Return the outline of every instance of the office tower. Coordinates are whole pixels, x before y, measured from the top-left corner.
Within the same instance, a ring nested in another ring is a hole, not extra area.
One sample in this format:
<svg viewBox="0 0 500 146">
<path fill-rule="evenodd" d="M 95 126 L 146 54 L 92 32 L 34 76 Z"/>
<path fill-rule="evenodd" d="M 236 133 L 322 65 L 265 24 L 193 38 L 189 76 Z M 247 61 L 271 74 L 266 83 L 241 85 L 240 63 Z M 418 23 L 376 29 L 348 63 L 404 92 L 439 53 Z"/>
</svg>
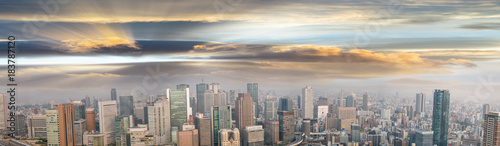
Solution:
<svg viewBox="0 0 500 146">
<path fill-rule="evenodd" d="M 489 114 L 490 110 L 490 105 L 488 104 L 484 104 L 483 107 L 483 115 Z"/>
<path fill-rule="evenodd" d="M 104 134 L 100 133 L 95 133 L 85 132 L 83 136 L 83 145 L 92 146 L 104 146 L 105 144 L 105 138 Z"/>
<path fill-rule="evenodd" d="M 310 137 L 311 129 L 311 121 L 309 120 L 304 119 L 302 122 L 301 127 L 301 132 L 302 132 L 304 133 L 306 137 Z"/>
<path fill-rule="evenodd" d="M 133 127 L 132 120 L 132 115 L 128 115 L 124 116 L 116 116 L 115 119 L 115 145 L 118 146 L 127 146 L 126 137 L 127 131 L 132 125 Z"/>
<path fill-rule="evenodd" d="M 89 132 L 96 131 L 95 122 L 95 112 L 93 108 L 91 107 L 90 107 L 86 109 L 86 121 L 87 125 L 86 125 L 88 133 Z"/>
<path fill-rule="evenodd" d="M 47 138 L 47 122 L 46 120 L 47 116 L 45 115 L 30 115 L 32 116 L 28 116 L 28 138 L 36 139 L 37 138 Z"/>
<path fill-rule="evenodd" d="M 351 141 L 354 142 L 361 142 L 360 132 L 361 126 L 357 124 L 352 124 L 351 127 Z"/>
<path fill-rule="evenodd" d="M 389 109 L 381 109 L 381 118 L 384 119 L 389 120 L 391 116 L 391 110 Z"/>
<path fill-rule="evenodd" d="M 104 134 L 104 141 L 105 145 L 112 144 L 116 143 L 115 142 L 115 116 L 117 116 L 117 106 L 116 101 L 100 101 L 98 102 L 99 116 L 99 129 L 100 133 Z"/>
<path fill-rule="evenodd" d="M 196 97 L 192 97 L 194 96 L 190 97 L 189 101 L 189 105 L 193 114 L 197 112 L 199 110 L 197 108 Z"/>
<path fill-rule="evenodd" d="M 347 96 L 346 99 L 346 107 L 356 107 L 355 103 L 356 97 L 357 96 L 353 93 L 350 94 L 352 95 Z"/>
<path fill-rule="evenodd" d="M 200 113 L 197 113 L 194 119 L 195 128 L 198 129 L 199 133 L 198 141 L 199 141 L 200 146 L 211 146 L 212 144 L 211 137 L 212 133 L 211 128 L 211 119 L 207 117 Z"/>
<path fill-rule="evenodd" d="M 260 112 L 259 108 L 260 110 L 259 101 L 259 92 L 258 83 L 247 83 L 247 93 L 249 93 L 251 98 L 252 98 L 253 103 L 254 102 L 253 106 L 255 106 L 255 110 L 256 109 L 254 113 L 253 112 L 254 116 L 255 117 L 259 117 Z"/>
<path fill-rule="evenodd" d="M 227 95 L 228 99 L 227 100 L 228 103 L 226 104 L 230 105 L 234 105 L 235 103 L 235 101 L 238 95 L 237 94 L 236 90 L 230 90 L 229 93 L 229 95 Z"/>
<path fill-rule="evenodd" d="M 240 133 L 238 129 L 236 128 L 232 129 L 223 129 L 219 130 L 219 133 L 220 137 L 219 142 L 220 146 L 240 146 Z"/>
<path fill-rule="evenodd" d="M 7 119 L 8 119 L 8 115 L 10 111 L 8 108 L 7 94 L 0 94 L 0 130 L 8 129 L 7 128 L 8 124 Z"/>
<path fill-rule="evenodd" d="M 59 104 L 57 112 L 59 131 L 58 130 L 59 136 L 59 145 L 62 146 L 70 146 L 75 145 L 75 139 L 74 118 L 74 111 L 73 104 Z"/>
<path fill-rule="evenodd" d="M 306 87 L 302 89 L 301 107 L 302 111 L 302 118 L 305 119 L 312 119 L 313 117 L 313 108 L 314 110 L 313 101 L 313 90 L 311 86 L 306 86 Z"/>
<path fill-rule="evenodd" d="M 218 92 L 214 94 L 213 102 L 213 106 L 222 106 L 227 105 L 226 96 L 226 92 L 223 90 L 219 90 Z"/>
<path fill-rule="evenodd" d="M 85 119 L 86 118 L 85 115 L 85 104 L 83 102 L 79 101 L 71 101 L 72 105 L 73 103 L 74 112 L 73 110 L 74 116 L 74 121 L 77 121 L 81 119 Z"/>
<path fill-rule="evenodd" d="M 60 144 L 59 131 L 59 125 L 58 114 L 58 110 L 47 110 L 46 113 L 46 117 L 47 135 L 47 144 L 50 145 L 58 145 Z"/>
<path fill-rule="evenodd" d="M 119 115 L 121 116 L 134 115 L 134 101 L 133 96 L 119 96 Z"/>
<path fill-rule="evenodd" d="M 78 121 L 74 121 L 75 138 L 75 144 L 79 146 L 79 145 L 83 145 L 83 136 L 84 132 L 88 131 L 87 130 L 87 124 L 85 119 L 79 119 Z"/>
<path fill-rule="evenodd" d="M 339 119 L 356 119 L 356 108 L 354 107 L 337 107 L 336 114 Z"/>
<path fill-rule="evenodd" d="M 134 107 L 134 121 L 135 125 L 140 124 L 146 124 L 145 117 L 146 117 L 145 114 L 145 107 L 141 106 L 142 107 Z"/>
<path fill-rule="evenodd" d="M 227 129 L 232 127 L 231 124 L 231 119 L 232 121 L 231 114 L 231 107 L 229 106 L 212 106 L 211 113 L 211 121 L 210 119 L 211 124 L 212 138 L 211 137 L 212 142 L 214 145 L 218 145 L 219 136 L 217 131 L 219 131 L 219 129 Z"/>
<path fill-rule="evenodd" d="M 433 144 L 433 140 L 432 142 L 433 136 L 433 131 L 425 131 L 417 130 L 415 134 L 415 141 L 414 139 L 416 146 L 432 146 Z"/>
<path fill-rule="evenodd" d="M 214 102 L 214 98 L 216 98 L 216 94 L 212 90 L 209 90 L 205 91 L 205 93 L 203 97 L 204 99 L 204 105 L 203 103 L 204 110 L 203 114 L 211 115 L 210 114 L 211 106 L 213 106 L 214 105 L 213 100 Z"/>
<path fill-rule="evenodd" d="M 117 97 L 116 89 L 114 88 L 112 88 L 111 91 L 111 100 L 116 101 Z"/>
<path fill-rule="evenodd" d="M 184 89 L 189 88 L 189 85 L 188 84 L 180 84 L 176 86 L 176 90 L 186 90 Z"/>
<path fill-rule="evenodd" d="M 324 121 L 327 115 L 328 111 L 328 106 L 326 105 L 317 105 L 319 106 L 315 106 L 314 111 L 314 116 L 317 120 L 318 118 L 318 121 Z"/>
<path fill-rule="evenodd" d="M 279 140 L 284 142 L 285 143 L 291 142 L 294 138 L 295 126 L 294 112 L 283 111 L 279 111 L 278 113 L 279 117 Z"/>
<path fill-rule="evenodd" d="M 148 128 L 150 134 L 155 136 L 156 144 L 163 144 L 171 141 L 170 111 L 170 107 L 169 100 L 165 98 L 161 98 L 156 101 L 153 105 L 148 105 L 145 110 L 145 116 L 147 116 L 147 120 L 146 120 Z"/>
<path fill-rule="evenodd" d="M 180 146 L 199 146 L 198 137 L 198 130 L 196 129 L 189 129 L 191 130 L 187 130 L 177 131 L 177 145 Z"/>
<path fill-rule="evenodd" d="M 342 99 L 336 99 L 332 100 L 335 101 L 333 103 L 339 107 L 346 107 L 346 99 L 340 98 Z"/>
<path fill-rule="evenodd" d="M 264 136 L 265 144 L 268 145 L 272 145 L 278 143 L 279 139 L 279 122 L 277 121 L 270 121 L 266 120 L 264 124 L 265 125 L 264 132 Z"/>
<path fill-rule="evenodd" d="M 243 130 L 242 131 L 242 145 L 245 146 L 263 146 L 264 144 L 264 130 L 262 126 L 263 125 L 257 125 L 255 126 L 248 126 Z"/>
<path fill-rule="evenodd" d="M 319 97 L 318 100 L 317 105 L 321 105 L 319 106 L 323 105 L 326 105 L 326 107 L 329 103 L 329 99 L 325 97 Z"/>
<path fill-rule="evenodd" d="M 336 124 L 338 118 L 335 117 L 333 113 L 328 113 L 327 116 L 325 124 L 325 130 L 327 130 L 336 129 L 338 125 L 337 122 Z"/>
<path fill-rule="evenodd" d="M 239 93 L 238 97 L 235 104 L 236 120 L 236 127 L 239 129 L 244 129 L 244 127 L 248 126 L 252 126 L 254 123 L 253 115 L 254 115 L 252 110 L 248 110 L 253 108 L 253 104 L 254 104 L 253 100 L 249 93 Z"/>
<path fill-rule="evenodd" d="M 87 96 L 85 98 L 85 104 L 86 108 L 90 107 L 94 107 L 94 106 L 93 103 L 94 105 L 94 101 L 93 97 Z"/>
<path fill-rule="evenodd" d="M 449 107 L 450 95 L 449 90 L 440 90 L 436 89 L 434 93 L 433 117 L 432 120 L 432 130 L 434 133 L 433 140 L 433 144 L 439 146 L 447 146 L 448 126 L 448 121 Z"/>
<path fill-rule="evenodd" d="M 189 88 L 184 89 L 186 90 L 173 90 L 167 89 L 167 93 L 168 97 L 167 97 L 170 101 L 170 120 L 171 127 L 180 127 L 183 123 L 187 123 L 190 114 L 191 115 L 192 115 L 191 110 L 189 107 Z"/>
<path fill-rule="evenodd" d="M 489 113 L 485 115 L 484 119 L 483 128 L 483 145 L 486 146 L 491 146 L 495 145 L 496 146 L 500 145 L 500 112 L 489 112 Z"/>
<path fill-rule="evenodd" d="M 365 111 L 369 109 L 368 104 L 368 94 L 365 92 L 363 95 L 363 110 L 365 110 Z"/>
<path fill-rule="evenodd" d="M 204 95 L 207 90 L 209 89 L 209 85 L 204 83 L 201 83 L 196 85 L 196 90 L 197 106 L 197 112 L 200 113 L 204 113 L 206 108 L 205 107 L 205 102 L 204 98 L 205 99 Z"/>
<path fill-rule="evenodd" d="M 415 114 L 414 109 L 412 105 L 408 105 L 407 107 L 406 105 L 407 115 L 410 119 L 413 119 L 414 117 L 414 112 Z"/>
<path fill-rule="evenodd" d="M 280 101 L 279 104 L 279 109 L 277 110 L 282 111 L 293 111 L 293 103 L 290 98 L 286 97 L 281 97 L 279 101 Z"/>
<path fill-rule="evenodd" d="M 272 120 L 277 119 L 278 103 L 278 101 L 274 98 L 270 98 L 272 99 L 267 99 L 265 103 L 265 111 L 264 109 L 265 113 L 265 120 Z"/>
<path fill-rule="evenodd" d="M 416 96 L 416 110 L 415 110 L 417 114 L 420 114 L 425 113 L 425 107 L 426 95 L 422 93 L 417 93 Z"/>
<path fill-rule="evenodd" d="M 26 129 L 27 131 L 26 126 L 26 117 L 22 114 L 16 114 L 15 116 L 16 118 L 14 122 L 15 122 L 15 131 L 14 135 L 17 136 L 23 137 L 23 138 L 27 136 Z"/>
</svg>

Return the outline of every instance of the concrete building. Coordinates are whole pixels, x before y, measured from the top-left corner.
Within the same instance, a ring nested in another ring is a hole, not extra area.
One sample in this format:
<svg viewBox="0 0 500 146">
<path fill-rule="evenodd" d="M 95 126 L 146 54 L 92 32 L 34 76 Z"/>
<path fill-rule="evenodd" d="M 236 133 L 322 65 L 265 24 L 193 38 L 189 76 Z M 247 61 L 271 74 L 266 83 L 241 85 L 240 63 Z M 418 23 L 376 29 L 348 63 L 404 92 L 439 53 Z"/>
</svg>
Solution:
<svg viewBox="0 0 500 146">
<path fill-rule="evenodd" d="M 264 144 L 264 130 L 262 127 L 262 125 L 258 125 L 256 126 L 249 126 L 245 127 L 245 128 L 242 133 L 241 132 L 243 138 L 242 141 L 242 145 L 245 146 L 263 146 Z"/>
<path fill-rule="evenodd" d="M 489 114 L 490 110 L 490 105 L 488 104 L 484 104 L 483 107 L 483 115 Z"/>
<path fill-rule="evenodd" d="M 197 112 L 200 113 L 204 113 L 206 111 L 205 104 L 205 96 L 204 96 L 206 91 L 209 90 L 209 85 L 205 83 L 201 83 L 196 85 L 196 91 L 197 107 Z"/>
<path fill-rule="evenodd" d="M 27 135 L 26 130 L 27 132 L 26 125 L 26 117 L 22 114 L 16 114 L 15 117 L 16 117 L 15 122 L 15 131 L 14 135 L 17 136 L 24 138 L 28 136 Z"/>
<path fill-rule="evenodd" d="M 52 146 L 59 145 L 60 141 L 59 140 L 59 125 L 58 114 L 58 110 L 47 110 L 46 113 L 46 117 L 47 135 L 47 144 L 50 146 Z"/>
<path fill-rule="evenodd" d="M 281 99 L 280 97 L 279 104 L 279 109 L 277 110 L 282 111 L 293 111 L 293 101 L 288 97 L 282 97 Z"/>
<path fill-rule="evenodd" d="M 295 127 L 295 123 L 294 112 L 280 111 L 278 112 L 279 118 L 279 140 L 283 142 L 283 143 L 287 143 L 293 141 L 294 137 Z"/>
<path fill-rule="evenodd" d="M 92 146 L 104 146 L 105 144 L 105 135 L 101 133 L 85 132 L 84 131 L 83 140 L 83 145 Z"/>
<path fill-rule="evenodd" d="M 260 113 L 259 98 L 259 90 L 258 83 L 247 83 L 247 92 L 252 99 L 253 103 L 253 106 L 257 107 L 255 108 L 255 112 L 251 113 L 254 114 L 253 117 L 258 117 Z"/>
<path fill-rule="evenodd" d="M 112 88 L 111 91 L 111 99 L 112 101 L 116 101 L 117 99 L 117 93 L 115 88 Z"/>
<path fill-rule="evenodd" d="M 267 121 L 266 119 L 264 126 L 265 124 L 264 132 L 264 136 L 265 144 L 268 145 L 278 144 L 279 140 L 279 122 L 277 121 Z"/>
<path fill-rule="evenodd" d="M 487 146 L 491 145 L 493 146 L 493 145 L 497 146 L 500 145 L 500 113 L 498 112 L 489 112 L 489 113 L 485 115 L 484 119 L 483 128 L 483 145 Z"/>
<path fill-rule="evenodd" d="M 86 126 L 87 130 L 85 131 L 91 132 L 96 131 L 96 127 L 95 124 L 96 126 L 95 117 L 95 112 L 93 108 L 91 107 L 90 107 L 86 109 L 86 124 L 87 124 Z"/>
<path fill-rule="evenodd" d="M 122 116 L 134 115 L 134 100 L 133 96 L 119 96 L 119 115 Z"/>
<path fill-rule="evenodd" d="M 313 103 L 313 90 L 311 86 L 306 86 L 306 87 L 302 89 L 301 104 L 302 104 L 301 106 L 302 114 L 301 114 L 303 119 L 312 119 L 314 118 L 313 113 L 314 108 Z"/>
<path fill-rule="evenodd" d="M 278 118 L 277 114 L 278 108 L 278 101 L 274 98 L 270 98 L 272 99 L 266 99 L 265 105 L 264 109 L 265 107 L 265 120 L 274 120 Z"/>
<path fill-rule="evenodd" d="M 240 146 L 240 133 L 238 129 L 236 128 L 232 129 L 220 129 L 219 132 L 220 137 L 219 140 L 219 145 L 222 146 Z"/>
<path fill-rule="evenodd" d="M 46 120 L 47 116 L 45 115 L 30 115 L 32 116 L 28 116 L 28 125 L 27 123 L 28 129 L 28 138 L 34 138 L 32 139 L 41 138 L 47 138 L 47 122 Z"/>
<path fill-rule="evenodd" d="M 425 107 L 426 95 L 422 93 L 417 93 L 416 96 L 416 111 L 415 109 L 416 114 L 421 114 L 425 112 Z"/>
<path fill-rule="evenodd" d="M 165 98 L 161 98 L 151 105 L 148 105 L 145 110 L 145 116 L 147 116 L 147 124 L 150 135 L 154 135 L 156 144 L 163 144 L 171 141 L 171 137 L 170 114 L 170 107 L 169 100 Z"/>
<path fill-rule="evenodd" d="M 142 124 L 138 124 L 138 125 L 139 126 L 135 127 L 128 128 L 126 136 L 127 138 L 127 145 L 130 146 L 138 146 L 151 145 L 155 145 L 156 141 L 155 142 L 155 137 L 151 137 L 149 132 L 147 129 L 147 125 Z"/>
<path fill-rule="evenodd" d="M 191 130 L 177 131 L 177 145 L 180 146 L 197 146 L 199 145 L 198 138 L 198 131 L 197 129 L 193 129 Z"/>
<path fill-rule="evenodd" d="M 7 120 L 9 113 L 10 110 L 8 108 L 8 98 L 6 94 L 0 94 L 0 130 L 8 129 L 7 128 Z"/>
<path fill-rule="evenodd" d="M 348 95 L 345 99 L 346 99 L 346 107 L 356 107 L 355 100 L 356 102 L 356 94 L 352 93 L 350 94 L 352 95 Z"/>
<path fill-rule="evenodd" d="M 243 129 L 247 126 L 251 126 L 254 125 L 254 121 L 253 116 L 254 115 L 252 110 L 248 110 L 253 108 L 253 100 L 249 93 L 239 93 L 235 104 L 236 118 L 236 127 L 239 129 Z"/>
<path fill-rule="evenodd" d="M 75 144 L 78 145 L 83 145 L 83 135 L 85 131 L 86 133 L 87 129 L 87 124 L 85 119 L 81 119 L 77 121 L 74 121 L 75 138 Z"/>
<path fill-rule="evenodd" d="M 132 119 L 133 121 L 132 115 L 125 115 L 123 116 L 116 116 L 115 119 L 115 145 L 118 146 L 127 146 L 127 142 L 126 135 L 127 137 L 128 128 L 132 127 L 133 125 Z"/>
<path fill-rule="evenodd" d="M 199 143 L 200 146 L 210 146 L 212 145 L 211 134 L 212 136 L 211 125 L 211 119 L 207 117 L 200 113 L 197 113 L 194 119 L 195 128 L 198 129 L 199 135 L 198 139 Z"/>
<path fill-rule="evenodd" d="M 73 104 L 59 104 L 57 112 L 58 122 L 59 132 L 58 130 L 59 138 L 59 146 L 72 146 L 76 144 L 75 142 L 75 138 L 74 117 L 74 111 Z"/>
<path fill-rule="evenodd" d="M 369 111 L 368 102 L 368 94 L 365 92 L 363 95 L 363 110 L 367 111 L 368 109 Z"/>
<path fill-rule="evenodd" d="M 98 102 L 99 110 L 99 132 L 103 134 L 104 134 L 104 144 L 106 145 L 115 143 L 115 116 L 117 116 L 117 106 L 116 101 L 100 101 Z"/>
<path fill-rule="evenodd" d="M 425 131 L 417 130 L 415 133 L 415 138 L 414 143 L 415 141 L 416 146 L 433 146 L 433 140 L 432 142 L 433 136 L 433 131 Z"/>
<path fill-rule="evenodd" d="M 352 124 L 351 127 L 351 142 L 361 142 L 361 138 L 360 133 L 361 126 L 357 124 Z"/>
<path fill-rule="evenodd" d="M 314 111 L 314 116 L 317 120 L 318 118 L 318 121 L 324 122 L 326 118 L 328 113 L 328 109 L 329 109 L 327 105 L 317 105 L 319 106 L 315 106 Z"/>
</svg>

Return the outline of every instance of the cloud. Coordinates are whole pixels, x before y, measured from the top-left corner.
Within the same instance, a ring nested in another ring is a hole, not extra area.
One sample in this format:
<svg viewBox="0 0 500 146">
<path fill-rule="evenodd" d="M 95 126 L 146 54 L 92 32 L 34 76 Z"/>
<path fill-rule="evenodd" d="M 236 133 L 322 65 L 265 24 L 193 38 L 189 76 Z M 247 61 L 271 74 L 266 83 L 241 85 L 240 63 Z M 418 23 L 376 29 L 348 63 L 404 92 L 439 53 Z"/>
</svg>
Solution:
<svg viewBox="0 0 500 146">
<path fill-rule="evenodd" d="M 83 39 L 77 40 L 79 39 L 62 40 L 63 46 L 64 48 L 68 48 L 70 53 L 88 53 L 95 52 L 103 48 L 122 49 L 132 49 L 137 50 L 141 49 L 136 45 L 136 41 L 123 39 L 124 38 L 114 37 L 101 37 L 103 38 L 91 39 Z"/>
<path fill-rule="evenodd" d="M 392 84 L 407 85 L 426 85 L 430 86 L 443 85 L 458 85 L 462 83 L 455 81 L 437 81 L 424 79 L 410 78 L 400 78 L 396 79 L 392 79 L 385 82 Z"/>
<path fill-rule="evenodd" d="M 500 30 L 500 23 L 475 23 L 473 24 L 469 24 L 460 26 L 460 28 L 468 29 L 479 30 Z"/>
<path fill-rule="evenodd" d="M 105 73 L 89 73 L 85 74 L 68 74 L 69 76 L 76 77 L 119 77 L 121 76 L 117 74 Z"/>
</svg>

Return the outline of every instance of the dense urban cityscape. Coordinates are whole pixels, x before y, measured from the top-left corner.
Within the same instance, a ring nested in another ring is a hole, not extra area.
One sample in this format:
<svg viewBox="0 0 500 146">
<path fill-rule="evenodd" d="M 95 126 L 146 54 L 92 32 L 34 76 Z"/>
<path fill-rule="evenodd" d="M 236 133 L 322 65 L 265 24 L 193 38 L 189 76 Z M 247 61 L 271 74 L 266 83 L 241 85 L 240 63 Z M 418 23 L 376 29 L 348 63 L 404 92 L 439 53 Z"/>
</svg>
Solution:
<svg viewBox="0 0 500 146">
<path fill-rule="evenodd" d="M 48 104 L 25 105 L 17 107 L 15 119 L 15 139 L 3 140 L 3 145 L 36 145 L 59 146 L 79 145 L 93 146 L 112 145 L 131 146 L 154 145 L 205 146 L 217 145 L 224 146 L 296 145 L 313 145 L 382 146 L 488 146 L 499 145 L 500 133 L 499 109 L 497 104 L 484 104 L 453 100 L 453 91 L 437 89 L 430 95 L 417 92 L 415 97 L 378 97 L 365 92 L 361 95 L 338 88 L 338 95 L 325 97 L 314 93 L 313 87 L 307 86 L 302 89 L 302 94 L 285 96 L 259 88 L 259 83 L 248 83 L 246 91 L 220 89 L 219 83 L 200 83 L 193 87 L 186 84 L 180 84 L 172 89 L 165 89 L 163 93 L 155 95 L 147 95 L 131 93 L 117 93 L 116 89 L 111 89 L 110 96 L 105 98 L 85 97 L 80 100 L 73 100 L 62 103 L 52 101 Z M 2 113 L 0 126 L 5 129 L 8 122 L 6 111 Z M 3 93 L 1 109 L 7 111 L 7 97 Z"/>
</svg>

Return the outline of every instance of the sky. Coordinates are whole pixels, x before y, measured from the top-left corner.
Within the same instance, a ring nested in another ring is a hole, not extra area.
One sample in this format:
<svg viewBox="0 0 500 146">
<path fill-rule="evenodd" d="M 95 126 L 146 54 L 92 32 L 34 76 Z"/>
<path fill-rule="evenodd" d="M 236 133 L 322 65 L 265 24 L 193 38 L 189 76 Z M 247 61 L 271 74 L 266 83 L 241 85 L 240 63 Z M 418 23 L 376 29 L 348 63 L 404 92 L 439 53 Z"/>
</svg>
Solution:
<svg viewBox="0 0 500 146">
<path fill-rule="evenodd" d="M 17 76 L 19 84 L 19 101 L 23 103 L 47 102 L 51 100 L 63 101 L 91 96 L 98 98 L 109 98 L 111 88 L 117 88 L 118 95 L 129 95 L 132 91 L 147 94 L 161 94 L 165 88 L 174 88 L 178 84 L 186 83 L 192 86 L 203 81 L 207 83 L 218 82 L 223 90 L 239 89 L 244 92 L 248 83 L 258 82 L 263 93 L 273 89 L 281 96 L 295 96 L 307 85 L 311 85 L 318 96 L 337 96 L 341 89 L 359 94 L 366 92 L 372 97 L 393 97 L 397 94 L 401 98 L 415 99 L 415 93 L 425 93 L 431 96 L 434 89 L 449 89 L 453 99 L 484 103 L 500 103 L 500 1 L 494 0 L 338 0 L 313 0 L 307 1 L 289 0 L 86 0 L 18 0 L 14 1 L 0 1 L 0 35 L 5 37 L 0 42 L 6 46 L 8 36 L 15 35 L 17 42 Z M 0 70 L 6 72 L 6 66 L 1 66 Z"/>
</svg>

